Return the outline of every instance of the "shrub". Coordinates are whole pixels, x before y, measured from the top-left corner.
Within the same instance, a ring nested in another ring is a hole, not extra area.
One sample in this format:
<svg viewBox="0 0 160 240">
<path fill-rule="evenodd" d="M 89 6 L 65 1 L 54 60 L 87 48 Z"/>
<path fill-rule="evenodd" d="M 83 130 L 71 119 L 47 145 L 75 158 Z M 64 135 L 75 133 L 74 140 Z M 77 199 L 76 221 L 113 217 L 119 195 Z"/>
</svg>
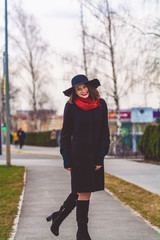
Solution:
<svg viewBox="0 0 160 240">
<path fill-rule="evenodd" d="M 145 158 L 145 159 L 152 160 L 160 161 L 160 124 L 156 125 L 148 125 L 146 128 L 144 133 L 141 138 L 139 145 L 139 147 L 142 153 L 144 154 Z"/>
<path fill-rule="evenodd" d="M 25 143 L 26 145 L 41 146 L 55 146 L 53 147 L 57 146 L 57 140 L 52 140 L 50 139 L 51 131 L 47 131 L 45 132 L 27 132 L 26 135 Z"/>
</svg>

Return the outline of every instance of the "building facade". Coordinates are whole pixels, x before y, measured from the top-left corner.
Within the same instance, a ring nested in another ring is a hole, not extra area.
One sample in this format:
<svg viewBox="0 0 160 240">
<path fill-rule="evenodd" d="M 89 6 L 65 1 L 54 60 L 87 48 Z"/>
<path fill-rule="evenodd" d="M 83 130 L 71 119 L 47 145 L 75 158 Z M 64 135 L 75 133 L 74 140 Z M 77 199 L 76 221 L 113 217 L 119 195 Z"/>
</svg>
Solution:
<svg viewBox="0 0 160 240">
<path fill-rule="evenodd" d="M 132 152 L 137 152 L 138 148 L 138 144 L 147 124 L 152 123 L 156 123 L 160 122 L 160 111 L 155 109 L 149 108 L 133 108 L 129 109 L 123 110 L 120 111 L 120 115 L 122 131 L 122 145 L 121 147 L 126 150 L 132 150 Z M 108 116 L 110 129 L 111 138 L 113 146 L 114 149 L 117 139 L 116 115 L 116 112 L 113 110 L 109 110 L 108 112 Z M 117 150 L 113 150 L 114 153 Z"/>
</svg>

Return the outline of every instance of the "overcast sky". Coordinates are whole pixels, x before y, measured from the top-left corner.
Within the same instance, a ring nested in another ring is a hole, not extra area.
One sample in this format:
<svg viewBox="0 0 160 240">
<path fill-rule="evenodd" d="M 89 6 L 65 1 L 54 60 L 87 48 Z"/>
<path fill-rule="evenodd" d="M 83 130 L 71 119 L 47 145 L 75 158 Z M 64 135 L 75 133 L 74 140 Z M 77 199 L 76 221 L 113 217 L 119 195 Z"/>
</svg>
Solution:
<svg viewBox="0 0 160 240">
<path fill-rule="evenodd" d="M 73 51 L 73 47 L 76 50 L 80 44 L 76 40 L 78 36 L 80 28 L 79 24 L 80 6 L 78 0 L 60 0 L 56 1 L 52 0 L 22 0 L 25 10 L 37 17 L 43 29 L 44 33 L 52 45 L 56 47 L 57 51 L 69 50 Z M 156 3 L 155 5 L 156 0 L 113 0 L 111 1 L 113 8 L 119 9 L 123 2 L 137 18 L 142 18 L 149 15 L 154 16 L 158 10 Z M 146 2 L 146 7 L 144 7 L 144 2 Z M 96 0 L 92 0 L 93 3 Z"/>
<path fill-rule="evenodd" d="M 39 22 L 46 40 L 49 42 L 53 50 L 62 55 L 68 52 L 73 52 L 78 53 L 80 48 L 80 41 L 79 36 L 80 32 L 79 15 L 79 4 L 78 0 L 26 0 L 22 0 L 23 6 L 26 11 L 33 14 L 37 18 Z M 113 7 L 118 8 L 122 2 L 125 2 L 130 10 L 136 17 L 141 18 L 145 16 L 157 14 L 158 8 L 156 4 L 157 0 L 112 0 Z M 61 84 L 61 80 L 56 86 L 57 87 L 56 91 L 55 96 L 56 101 L 60 101 L 61 108 L 59 108 L 59 113 L 62 113 L 64 103 L 67 99 L 63 96 L 62 91 L 65 87 Z M 138 89 L 136 94 L 135 92 L 134 101 L 128 100 L 126 105 L 126 100 L 123 102 L 122 100 L 122 108 L 133 107 L 139 106 L 141 102 L 137 101 L 139 94 Z M 153 101 L 153 98 L 151 98 L 150 105 L 152 107 L 158 107 L 159 103 L 158 102 L 159 93 L 155 93 L 154 97 L 157 99 Z M 61 69 L 57 65 L 58 72 L 62 71 L 56 75 L 57 79 L 63 77 L 63 68 Z M 3 9 L 4 7 L 2 3 L 0 9 L 1 19 L 2 23 Z M 142 3 L 147 2 L 148 7 L 142 9 Z M 8 0 L 8 7 L 11 12 L 11 1 Z M 142 101 L 141 105 L 143 106 L 144 102 Z"/>
</svg>

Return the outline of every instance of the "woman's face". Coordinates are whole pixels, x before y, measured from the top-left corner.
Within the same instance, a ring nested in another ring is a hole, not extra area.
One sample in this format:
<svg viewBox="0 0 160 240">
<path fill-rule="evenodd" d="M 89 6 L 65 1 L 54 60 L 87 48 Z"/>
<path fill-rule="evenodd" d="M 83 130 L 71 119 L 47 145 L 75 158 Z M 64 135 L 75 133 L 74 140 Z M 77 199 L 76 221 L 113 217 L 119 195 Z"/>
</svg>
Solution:
<svg viewBox="0 0 160 240">
<path fill-rule="evenodd" d="M 76 94 L 80 97 L 85 98 L 89 97 L 89 93 L 88 88 L 85 84 L 82 84 L 75 86 L 75 90 Z"/>
</svg>

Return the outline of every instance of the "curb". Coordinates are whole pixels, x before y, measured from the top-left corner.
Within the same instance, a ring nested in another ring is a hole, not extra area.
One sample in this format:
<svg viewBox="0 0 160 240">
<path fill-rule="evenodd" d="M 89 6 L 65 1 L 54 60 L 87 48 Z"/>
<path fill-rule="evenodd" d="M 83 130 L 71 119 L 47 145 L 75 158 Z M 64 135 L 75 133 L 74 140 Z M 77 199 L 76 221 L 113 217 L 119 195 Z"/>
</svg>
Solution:
<svg viewBox="0 0 160 240">
<path fill-rule="evenodd" d="M 133 215 L 134 215 L 142 219 L 146 224 L 159 233 L 160 233 L 160 228 L 159 228 L 156 226 L 152 225 L 149 221 L 142 217 L 142 215 L 134 210 L 128 205 L 126 205 L 117 198 L 119 197 L 117 197 L 111 192 L 106 188 L 105 187 L 105 192 L 106 192 L 114 198 L 114 199 L 119 201 L 123 206 L 131 211 Z"/>
<path fill-rule="evenodd" d="M 12 227 L 12 231 L 10 236 L 8 240 L 14 240 L 17 230 L 19 222 L 20 214 L 22 209 L 22 205 L 23 203 L 25 190 L 26 184 L 26 171 L 27 171 L 25 167 L 24 177 L 23 180 L 24 181 L 24 185 L 21 196 L 20 195 L 20 200 L 18 204 L 18 208 L 17 206 L 18 211 L 16 216 L 14 220 L 13 226 Z"/>
<path fill-rule="evenodd" d="M 61 158 L 63 157 L 59 154 L 54 154 L 40 153 L 26 152 L 22 150 L 18 149 L 12 149 L 11 147 L 11 152 L 20 154 L 29 155 L 36 155 L 34 156 L 38 155 L 37 156 L 41 155 L 41 156 L 56 157 Z M 7 149 L 4 147 L 2 147 L 2 151 L 5 151 Z"/>
</svg>

